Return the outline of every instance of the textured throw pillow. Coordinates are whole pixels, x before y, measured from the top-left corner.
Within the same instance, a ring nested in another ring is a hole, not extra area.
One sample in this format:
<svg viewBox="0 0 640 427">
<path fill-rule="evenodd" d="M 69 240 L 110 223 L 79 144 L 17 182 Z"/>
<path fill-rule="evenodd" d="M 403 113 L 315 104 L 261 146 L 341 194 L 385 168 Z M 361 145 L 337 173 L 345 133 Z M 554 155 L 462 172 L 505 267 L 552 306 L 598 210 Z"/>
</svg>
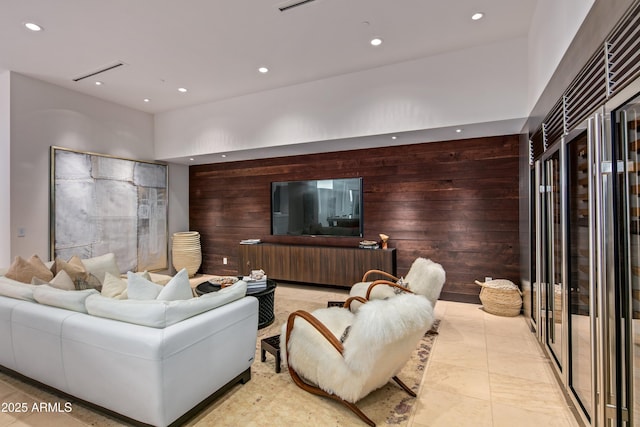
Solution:
<svg viewBox="0 0 640 427">
<path fill-rule="evenodd" d="M 82 262 L 87 272 L 93 275 L 104 285 L 105 274 L 109 273 L 117 278 L 120 274 L 120 270 L 117 264 L 114 252 L 82 260 Z"/>
<path fill-rule="evenodd" d="M 95 289 L 100 290 L 102 285 L 98 278 L 87 271 L 81 259 L 76 256 L 74 256 L 67 262 L 59 258 L 56 258 L 54 267 L 56 274 L 63 270 L 67 273 L 73 282 L 76 290 L 81 290 L 94 288 Z"/>
<path fill-rule="evenodd" d="M 162 290 L 163 286 L 156 284 L 133 272 L 127 272 L 127 291 L 129 300 L 155 300 Z"/>
<path fill-rule="evenodd" d="M 193 292 L 190 285 L 188 273 L 186 268 L 182 268 L 162 289 L 156 299 L 166 301 L 181 300 L 185 300 L 193 298 Z"/>
<path fill-rule="evenodd" d="M 107 297 L 117 299 L 128 299 L 127 282 L 115 276 L 108 272 L 106 272 L 101 291 L 101 295 Z"/>
<path fill-rule="evenodd" d="M 0 295 L 16 299 L 24 300 L 29 301 L 35 301 L 33 297 L 33 290 L 36 286 L 13 280 L 3 275 L 0 279 Z"/>
<path fill-rule="evenodd" d="M 40 304 L 52 306 L 83 313 L 87 313 L 85 305 L 85 301 L 88 296 L 94 294 L 98 294 L 97 289 L 89 289 L 77 291 L 70 291 L 58 289 L 47 285 L 37 286 L 33 291 L 34 299 Z"/>
<path fill-rule="evenodd" d="M 53 278 L 53 274 L 51 272 L 37 255 L 33 255 L 28 261 L 19 256 L 16 257 L 6 273 L 5 276 L 13 280 L 25 283 L 31 283 L 33 277 L 36 277 L 47 282 Z"/>
</svg>

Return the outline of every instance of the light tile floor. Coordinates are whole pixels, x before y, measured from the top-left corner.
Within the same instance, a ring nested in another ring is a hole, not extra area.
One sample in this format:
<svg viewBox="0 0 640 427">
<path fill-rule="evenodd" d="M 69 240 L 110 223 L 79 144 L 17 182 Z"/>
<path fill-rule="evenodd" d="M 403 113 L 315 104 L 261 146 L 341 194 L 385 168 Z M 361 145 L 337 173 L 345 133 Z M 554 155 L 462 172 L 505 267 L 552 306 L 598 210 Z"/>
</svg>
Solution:
<svg viewBox="0 0 640 427">
<path fill-rule="evenodd" d="M 530 332 L 523 317 L 510 318 L 495 316 L 484 312 L 479 305 L 439 301 L 436 305 L 436 318 L 441 319 L 439 334 L 432 350 L 409 427 L 470 426 L 476 427 L 489 426 L 503 427 L 551 426 L 574 427 L 579 426 L 571 411 L 553 374 L 549 361 Z M 24 413 L 0 413 L 0 427 L 11 426 L 49 427 L 54 426 L 88 426 L 66 414 L 58 414 L 54 417 L 28 411 Z M 293 299 L 318 301 L 325 304 L 329 300 L 344 300 L 347 292 L 342 290 L 330 290 L 305 286 L 284 285 L 277 288 L 278 294 Z M 32 404 L 35 400 L 6 383 L 0 381 L 0 402 L 24 402 Z"/>
<path fill-rule="evenodd" d="M 558 384 L 549 361 L 529 329 L 523 316 L 513 317 L 502 317 L 485 313 L 479 305 L 439 301 L 436 305 L 436 318 L 441 320 L 439 334 L 431 353 L 418 397 L 416 408 L 409 424 L 410 427 L 469 426 L 477 427 L 488 426 L 502 427 L 553 426 L 573 427 L 579 425 Z"/>
</svg>

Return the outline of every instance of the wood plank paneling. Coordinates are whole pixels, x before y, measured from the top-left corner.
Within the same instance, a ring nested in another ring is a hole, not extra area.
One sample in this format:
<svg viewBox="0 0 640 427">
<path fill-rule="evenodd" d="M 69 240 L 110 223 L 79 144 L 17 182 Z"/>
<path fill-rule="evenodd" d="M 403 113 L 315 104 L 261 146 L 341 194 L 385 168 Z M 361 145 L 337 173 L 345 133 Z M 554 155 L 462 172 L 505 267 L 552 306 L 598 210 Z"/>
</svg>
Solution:
<svg viewBox="0 0 640 427">
<path fill-rule="evenodd" d="M 202 271 L 213 274 L 247 274 L 246 267 L 238 265 L 238 244 L 241 239 L 258 238 L 265 242 L 307 245 L 355 247 L 361 239 L 353 237 L 333 237 L 271 236 L 270 231 L 270 184 L 275 181 L 363 177 L 364 214 L 364 239 L 378 240 L 378 233 L 390 235 L 389 246 L 397 249 L 397 274 L 405 275 L 416 256 L 428 257 L 442 264 L 448 274 L 441 298 L 450 300 L 478 302 L 479 287 L 473 281 L 487 276 L 510 279 L 518 284 L 519 272 L 518 219 L 518 135 L 504 136 L 428 143 L 217 164 L 190 166 L 190 228 L 201 233 L 203 257 Z M 229 265 L 223 265 L 222 257 L 228 257 Z"/>
</svg>

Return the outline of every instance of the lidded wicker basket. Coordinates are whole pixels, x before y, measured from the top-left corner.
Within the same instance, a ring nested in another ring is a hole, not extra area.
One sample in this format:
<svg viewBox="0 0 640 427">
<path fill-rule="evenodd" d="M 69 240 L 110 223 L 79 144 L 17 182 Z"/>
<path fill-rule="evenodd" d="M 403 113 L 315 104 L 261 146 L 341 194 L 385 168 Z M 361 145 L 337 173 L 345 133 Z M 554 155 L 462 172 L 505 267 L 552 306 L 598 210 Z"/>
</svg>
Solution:
<svg viewBox="0 0 640 427">
<path fill-rule="evenodd" d="M 475 281 L 476 284 L 482 287 L 479 297 L 483 305 L 484 310 L 489 313 L 500 316 L 513 317 L 519 315 L 522 305 L 522 294 L 519 288 L 511 281 L 504 279 L 496 279 L 491 281 L 483 282 Z"/>
</svg>

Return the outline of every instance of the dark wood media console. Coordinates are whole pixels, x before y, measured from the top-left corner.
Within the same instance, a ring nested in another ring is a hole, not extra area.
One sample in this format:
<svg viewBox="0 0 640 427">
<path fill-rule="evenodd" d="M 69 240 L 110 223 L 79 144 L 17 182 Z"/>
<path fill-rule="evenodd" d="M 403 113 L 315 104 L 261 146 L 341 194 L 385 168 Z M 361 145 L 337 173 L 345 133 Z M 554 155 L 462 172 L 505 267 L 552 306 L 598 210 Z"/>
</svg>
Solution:
<svg viewBox="0 0 640 427">
<path fill-rule="evenodd" d="M 350 287 L 361 280 L 365 272 L 372 269 L 377 269 L 396 274 L 396 249 L 367 249 L 339 247 L 305 246 L 263 243 L 254 245 L 240 245 L 239 254 L 239 274 L 247 274 L 252 270 L 260 269 L 264 270 L 270 279 L 304 283 Z"/>
</svg>

